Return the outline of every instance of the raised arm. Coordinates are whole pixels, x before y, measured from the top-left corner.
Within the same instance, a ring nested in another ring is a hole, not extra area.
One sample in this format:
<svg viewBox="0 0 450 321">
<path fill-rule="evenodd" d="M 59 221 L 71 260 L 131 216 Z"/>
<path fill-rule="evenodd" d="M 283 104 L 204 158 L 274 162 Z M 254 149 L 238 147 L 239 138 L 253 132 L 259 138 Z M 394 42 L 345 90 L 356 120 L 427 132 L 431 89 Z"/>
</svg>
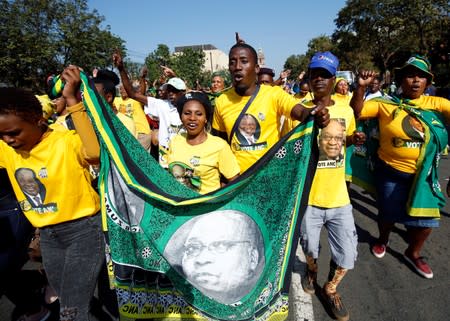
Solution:
<svg viewBox="0 0 450 321">
<path fill-rule="evenodd" d="M 364 94 L 366 91 L 367 87 L 378 74 L 374 71 L 371 70 L 367 71 L 365 70 L 360 72 L 357 78 L 358 87 L 354 90 L 350 104 L 354 111 L 355 118 L 359 119 L 364 103 Z"/>
<path fill-rule="evenodd" d="M 281 86 L 284 82 L 284 80 L 288 78 L 290 76 L 291 72 L 291 70 L 289 69 L 285 70 L 283 70 L 280 74 L 279 78 L 276 80 L 275 80 L 273 84 L 277 86 Z"/>
<path fill-rule="evenodd" d="M 91 122 L 82 103 L 78 94 L 81 82 L 80 75 L 80 68 L 73 65 L 71 65 L 64 69 L 61 77 L 65 84 L 62 94 L 67 103 L 67 110 L 71 115 L 77 132 L 80 137 L 83 144 L 85 159 L 90 164 L 99 164 L 100 149 L 98 141 Z"/>
<path fill-rule="evenodd" d="M 147 84 L 146 80 L 148 72 L 148 70 L 146 66 L 144 65 L 141 69 L 139 79 L 140 86 L 139 89 L 139 93 L 143 95 L 145 95 L 147 88 Z"/>
<path fill-rule="evenodd" d="M 143 104 L 147 104 L 147 96 L 144 95 L 135 91 L 132 86 L 131 82 L 126 71 L 122 56 L 120 52 L 116 50 L 113 54 L 113 62 L 116 67 L 119 71 L 119 72 L 123 86 L 129 97 L 133 99 L 138 101 Z"/>
</svg>

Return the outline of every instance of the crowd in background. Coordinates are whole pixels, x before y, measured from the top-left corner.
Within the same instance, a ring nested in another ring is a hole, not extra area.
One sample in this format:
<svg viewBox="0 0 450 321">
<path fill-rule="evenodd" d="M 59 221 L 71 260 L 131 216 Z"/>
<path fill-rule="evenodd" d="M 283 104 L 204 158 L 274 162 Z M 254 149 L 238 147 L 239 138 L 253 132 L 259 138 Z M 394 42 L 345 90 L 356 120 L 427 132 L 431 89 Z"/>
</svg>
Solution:
<svg viewBox="0 0 450 321">
<path fill-rule="evenodd" d="M 368 137 L 356 123 L 370 118 L 378 120 L 379 146 L 376 170 L 380 177 L 376 186 L 379 214 L 378 224 L 380 236 L 370 249 L 377 258 L 383 258 L 389 245 L 389 234 L 396 222 L 407 226 L 410 237 L 404 257 L 417 273 L 426 278 L 433 278 L 433 272 L 420 253 L 432 229 L 439 226 L 439 202 L 429 210 L 412 214 L 403 205 L 409 203 L 409 192 L 427 193 L 416 186 L 415 178 L 436 167 L 433 159 L 417 164 L 425 138 L 433 126 L 427 117 L 443 126 L 450 121 L 450 100 L 438 96 L 430 65 L 424 57 L 414 56 L 396 71 L 395 81 L 386 84 L 375 71 L 362 71 L 353 84 L 338 75 L 339 59 L 330 52 L 316 53 L 311 59 L 308 69 L 298 75 L 291 75 L 289 70 L 282 71 L 277 79 L 273 69 L 257 65 L 257 55 L 253 48 L 239 38 L 229 53 L 229 69 L 232 84 L 227 87 L 223 75 L 213 74 L 210 88 L 191 88 L 168 67 L 161 66 L 161 79 L 149 81 L 144 67 L 139 79 L 130 79 L 120 53 L 114 52 L 111 58 L 119 74 L 107 69 L 96 69 L 89 74 L 98 92 L 127 129 L 154 158 L 180 182 L 202 194 L 210 193 L 235 180 L 258 160 L 284 135 L 312 115 L 321 130 L 319 137 L 319 160 L 306 211 L 301 222 L 300 243 L 306 255 L 308 270 L 301 283 L 307 293 L 318 291 L 317 278 L 320 229 L 327 227 L 332 255 L 329 276 L 320 290 L 338 320 L 348 320 L 349 314 L 336 290 L 347 271 L 353 268 L 357 255 L 357 237 L 348 190 L 345 161 L 354 156 L 346 151 L 347 146 L 362 146 Z M 49 92 L 45 94 L 14 88 L 0 89 L 0 167 L 7 171 L 1 171 L 0 210 L 8 237 L 2 237 L 2 274 L 1 290 L 17 307 L 13 318 L 19 320 L 44 320 L 51 316 L 63 320 L 92 320 L 92 299 L 97 286 L 102 306 L 94 317 L 118 319 L 117 302 L 107 283 L 104 234 L 101 227 L 100 204 L 96 183 L 99 167 L 99 143 L 81 100 L 79 90 L 82 79 L 81 66 L 68 66 L 62 73 L 48 78 Z M 43 269 L 31 278 L 25 278 L 21 268 L 29 258 L 28 253 L 31 239 L 39 239 Z M 436 157 L 447 150 L 447 134 L 444 128 L 427 147 L 427 153 Z M 51 94 L 51 90 L 60 83 L 65 84 L 58 95 Z M 424 208 L 423 204 L 415 204 L 411 208 Z M 337 184 L 330 186 L 330 179 Z M 393 193 L 394 188 L 402 191 Z"/>
</svg>

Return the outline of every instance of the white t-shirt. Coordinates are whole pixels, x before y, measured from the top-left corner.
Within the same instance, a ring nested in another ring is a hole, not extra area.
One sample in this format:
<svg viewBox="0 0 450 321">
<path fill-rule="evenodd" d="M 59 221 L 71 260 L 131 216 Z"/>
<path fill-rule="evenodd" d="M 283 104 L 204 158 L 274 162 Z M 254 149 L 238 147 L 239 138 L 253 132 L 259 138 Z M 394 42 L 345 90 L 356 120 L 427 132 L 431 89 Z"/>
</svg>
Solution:
<svg viewBox="0 0 450 321">
<path fill-rule="evenodd" d="M 378 97 L 382 97 L 384 95 L 380 92 L 382 91 L 378 91 L 374 93 L 368 93 L 364 98 L 364 100 L 370 100 Z"/>
<path fill-rule="evenodd" d="M 171 104 L 168 100 L 163 100 L 152 97 L 147 97 L 148 101 L 146 106 L 144 108 L 144 112 L 151 117 L 159 120 L 159 131 L 158 135 L 159 145 L 159 159 L 160 163 L 163 167 L 167 167 L 167 162 L 165 156 L 167 153 L 169 146 L 169 142 L 172 137 L 177 134 L 182 124 L 176 107 Z"/>
</svg>

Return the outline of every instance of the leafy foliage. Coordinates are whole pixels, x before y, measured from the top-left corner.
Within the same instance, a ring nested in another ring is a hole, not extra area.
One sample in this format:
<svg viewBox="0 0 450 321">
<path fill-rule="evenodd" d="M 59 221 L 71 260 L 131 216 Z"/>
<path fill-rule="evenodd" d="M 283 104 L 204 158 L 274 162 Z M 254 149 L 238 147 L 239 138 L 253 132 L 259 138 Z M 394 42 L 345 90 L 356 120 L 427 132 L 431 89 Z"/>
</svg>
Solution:
<svg viewBox="0 0 450 321">
<path fill-rule="evenodd" d="M 41 92 L 45 86 L 45 79 L 49 74 L 58 73 L 68 64 L 76 64 L 87 70 L 92 70 L 95 66 L 104 67 L 110 64 L 113 48 L 120 48 L 124 51 L 123 40 L 111 34 L 109 26 L 102 30 L 100 26 L 104 19 L 97 11 L 89 12 L 86 0 L 38 0 L 34 1 L 20 0 L 11 1 L 5 0 L 0 0 L 0 9 L 2 13 L 0 20 L 0 40 L 2 44 L 0 48 L 0 82 L 21 87 L 29 87 Z"/>
<path fill-rule="evenodd" d="M 170 67 L 172 66 L 171 57 L 170 51 L 168 46 L 164 44 L 158 44 L 157 49 L 148 55 L 149 56 L 145 59 L 145 63 L 148 69 L 148 77 L 152 80 L 158 80 L 161 85 L 165 80 L 162 74 L 161 66 L 165 66 Z"/>
<path fill-rule="evenodd" d="M 148 55 L 145 61 L 145 63 L 148 69 L 148 75 L 150 80 L 155 80 L 160 84 L 165 82 L 166 80 L 162 72 L 161 66 L 166 66 L 170 68 L 175 72 L 177 76 L 181 78 L 186 82 L 188 87 L 192 88 L 196 87 L 197 82 L 204 87 L 210 86 L 209 85 L 211 74 L 202 70 L 205 58 L 203 51 L 190 48 L 185 48 L 182 52 L 171 54 L 167 45 L 163 44 L 159 44 L 156 50 Z"/>
<path fill-rule="evenodd" d="M 316 52 L 321 51 L 321 52 L 328 51 L 334 51 L 334 46 L 332 43 L 330 38 L 324 35 L 322 35 L 309 41 L 308 45 L 308 49 L 305 55 L 292 55 L 288 57 L 284 65 L 284 69 L 291 69 L 291 79 L 296 79 L 299 74 L 303 71 L 307 70 L 309 62 L 311 58 Z"/>
<path fill-rule="evenodd" d="M 200 50 L 194 50 L 190 48 L 185 48 L 181 53 L 174 55 L 173 60 L 173 64 L 174 70 L 178 76 L 186 81 L 189 87 L 195 87 L 195 84 L 200 81 L 199 75 L 201 75 L 204 62 L 205 58 L 204 52 Z"/>
<path fill-rule="evenodd" d="M 384 73 L 401 64 L 413 53 L 418 53 L 432 58 L 437 47 L 442 45 L 448 49 L 449 43 L 449 21 L 450 3 L 446 0 L 413 0 L 409 1 L 397 0 L 370 1 L 366 0 L 348 0 L 346 5 L 339 13 L 335 22 L 337 28 L 332 36 L 333 43 L 337 45 L 337 53 L 343 62 L 356 71 L 361 68 L 374 67 Z M 447 56 L 447 75 L 450 68 Z"/>
</svg>

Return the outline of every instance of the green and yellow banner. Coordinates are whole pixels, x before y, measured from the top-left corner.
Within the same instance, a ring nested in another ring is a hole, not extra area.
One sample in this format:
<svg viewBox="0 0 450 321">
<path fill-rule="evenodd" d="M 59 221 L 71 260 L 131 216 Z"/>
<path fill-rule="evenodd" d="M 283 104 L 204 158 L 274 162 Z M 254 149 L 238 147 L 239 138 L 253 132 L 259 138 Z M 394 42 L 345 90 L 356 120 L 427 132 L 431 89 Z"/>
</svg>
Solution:
<svg viewBox="0 0 450 321">
<path fill-rule="evenodd" d="M 84 103 L 98 134 L 101 147 L 101 169 L 99 185 L 102 201 L 102 210 L 107 224 L 111 258 L 113 263 L 115 284 L 121 316 L 134 319 L 196 320 L 285 320 L 288 313 L 288 295 L 291 268 L 298 240 L 299 223 L 306 204 L 317 160 L 315 146 L 313 120 L 301 125 L 287 135 L 262 158 L 236 180 L 215 192 L 201 195 L 179 183 L 145 151 L 88 83 L 88 79 L 83 75 L 82 95 Z"/>
</svg>

